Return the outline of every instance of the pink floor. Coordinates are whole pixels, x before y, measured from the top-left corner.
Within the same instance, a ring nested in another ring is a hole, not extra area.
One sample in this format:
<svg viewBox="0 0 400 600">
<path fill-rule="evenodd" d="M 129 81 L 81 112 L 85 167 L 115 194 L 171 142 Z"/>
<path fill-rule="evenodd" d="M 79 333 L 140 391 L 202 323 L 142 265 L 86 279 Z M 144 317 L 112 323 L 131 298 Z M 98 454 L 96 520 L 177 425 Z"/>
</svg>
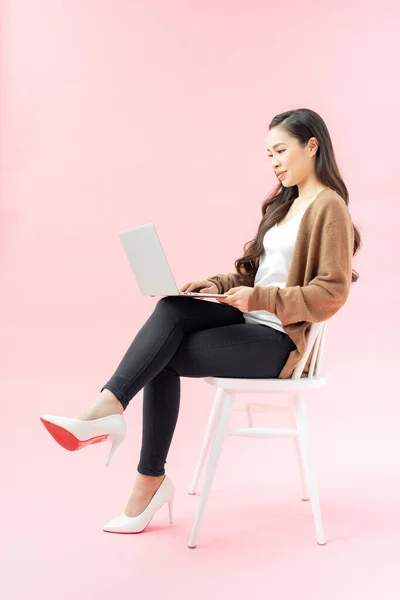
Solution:
<svg viewBox="0 0 400 600">
<path fill-rule="evenodd" d="M 10 366 L 2 377 L 3 417 L 1 425 L 1 485 L 0 507 L 3 520 L 0 550 L 2 571 L 0 587 L 2 598 L 70 599 L 75 598 L 118 599 L 180 595 L 191 599 L 228 597 L 334 599 L 393 599 L 399 597 L 398 566 L 400 547 L 400 522 L 399 445 L 396 425 L 369 400 L 364 411 L 355 384 L 333 402 L 334 382 L 326 393 L 316 392 L 309 400 L 309 414 L 327 546 L 321 547 L 316 542 L 310 503 L 300 501 L 300 484 L 291 440 L 255 440 L 229 437 L 225 444 L 195 550 L 188 549 L 187 545 L 198 498 L 187 493 L 213 396 L 213 390 L 200 380 L 183 380 L 181 411 L 166 470 L 177 487 L 174 509 L 174 524 L 169 526 L 167 506 L 162 507 L 144 533 L 124 536 L 103 533 L 102 524 L 123 510 L 135 472 L 141 437 L 141 393 L 133 400 L 126 413 L 129 434 L 108 469 L 104 466 L 109 446 L 103 443 L 72 454 L 60 448 L 39 422 L 39 413 L 50 412 L 73 416 L 99 392 L 106 370 L 101 364 L 96 373 L 72 366 L 72 360 L 47 371 L 36 366 L 12 375 Z M 394 389 L 385 387 L 380 402 L 390 409 L 390 397 L 395 401 Z M 235 424 L 244 423 L 244 414 L 237 411 L 232 419 Z M 256 423 L 271 423 L 271 417 L 259 415 Z"/>
</svg>

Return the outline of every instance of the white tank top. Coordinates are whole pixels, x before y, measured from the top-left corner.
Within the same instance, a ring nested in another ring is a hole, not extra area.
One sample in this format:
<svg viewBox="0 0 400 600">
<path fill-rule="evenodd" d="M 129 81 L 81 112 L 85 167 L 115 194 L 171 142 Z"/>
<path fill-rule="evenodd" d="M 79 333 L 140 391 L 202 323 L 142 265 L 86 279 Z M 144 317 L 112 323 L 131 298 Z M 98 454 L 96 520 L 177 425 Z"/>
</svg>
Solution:
<svg viewBox="0 0 400 600">
<path fill-rule="evenodd" d="M 264 249 L 261 255 L 258 269 L 256 273 L 254 284 L 264 287 L 273 286 L 286 287 L 286 283 L 297 235 L 301 219 L 306 209 L 303 210 L 286 223 L 279 226 L 275 225 L 265 233 L 263 243 Z M 244 319 L 246 323 L 253 323 L 267 325 L 284 333 L 281 320 L 274 314 L 265 310 L 258 310 L 243 313 Z"/>
</svg>

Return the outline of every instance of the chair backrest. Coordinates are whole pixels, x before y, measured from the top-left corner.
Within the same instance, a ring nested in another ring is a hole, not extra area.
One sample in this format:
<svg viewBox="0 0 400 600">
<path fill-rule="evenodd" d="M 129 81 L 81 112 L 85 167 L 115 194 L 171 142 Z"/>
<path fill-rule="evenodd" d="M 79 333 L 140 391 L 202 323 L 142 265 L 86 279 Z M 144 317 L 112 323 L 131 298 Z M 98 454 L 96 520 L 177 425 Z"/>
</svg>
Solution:
<svg viewBox="0 0 400 600">
<path fill-rule="evenodd" d="M 291 377 L 293 379 L 300 379 L 307 361 L 312 350 L 311 360 L 307 377 L 310 378 L 322 375 L 321 370 L 327 321 L 322 321 L 324 322 L 312 323 L 310 328 L 306 350 L 303 357 L 294 370 Z"/>
</svg>

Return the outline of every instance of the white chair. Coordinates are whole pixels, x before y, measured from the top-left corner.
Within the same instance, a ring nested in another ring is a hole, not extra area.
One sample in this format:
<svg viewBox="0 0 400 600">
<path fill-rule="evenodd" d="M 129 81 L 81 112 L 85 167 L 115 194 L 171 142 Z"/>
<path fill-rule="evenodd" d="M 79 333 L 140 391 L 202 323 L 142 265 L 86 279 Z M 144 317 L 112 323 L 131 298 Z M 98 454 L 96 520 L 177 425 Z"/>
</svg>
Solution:
<svg viewBox="0 0 400 600">
<path fill-rule="evenodd" d="M 195 470 L 189 494 L 196 494 L 197 484 L 203 467 L 210 442 L 212 443 L 203 485 L 189 541 L 188 548 L 195 548 L 200 525 L 226 435 L 254 437 L 293 437 L 301 479 L 302 493 L 302 500 L 310 499 L 315 523 L 317 541 L 318 545 L 325 545 L 318 494 L 313 462 L 305 404 L 303 397 L 304 392 L 321 388 L 326 384 L 326 378 L 321 371 L 326 327 L 327 321 L 314 323 L 310 327 L 306 352 L 289 379 L 256 379 L 213 377 L 204 378 L 207 383 L 217 388 L 215 399 L 210 414 L 205 435 Z M 293 429 L 259 428 L 253 426 L 252 413 L 272 410 L 289 412 Z M 238 403 L 235 396 L 239 393 L 282 393 L 287 394 L 289 401 L 287 406 L 268 405 L 264 400 L 260 403 Z M 234 409 L 246 410 L 248 428 L 228 429 L 231 414 Z M 300 378 L 310 355 L 312 351 L 307 377 Z"/>
</svg>

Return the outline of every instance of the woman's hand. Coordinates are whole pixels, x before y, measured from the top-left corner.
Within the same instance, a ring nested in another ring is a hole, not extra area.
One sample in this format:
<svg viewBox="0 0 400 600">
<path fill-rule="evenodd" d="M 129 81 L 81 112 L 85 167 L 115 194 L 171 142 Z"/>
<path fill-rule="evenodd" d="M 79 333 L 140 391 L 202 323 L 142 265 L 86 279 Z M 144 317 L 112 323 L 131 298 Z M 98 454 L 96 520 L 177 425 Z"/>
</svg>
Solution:
<svg viewBox="0 0 400 600">
<path fill-rule="evenodd" d="M 243 312 L 247 312 L 249 304 L 249 298 L 253 290 L 253 287 L 243 286 L 235 287 L 230 289 L 226 292 L 227 296 L 226 298 L 217 298 L 218 301 L 224 304 L 228 304 L 237 308 Z"/>
<path fill-rule="evenodd" d="M 180 292 L 200 292 L 212 294 L 216 294 L 219 293 L 216 284 L 208 280 L 198 280 L 194 281 L 188 282 L 180 288 Z"/>
</svg>

